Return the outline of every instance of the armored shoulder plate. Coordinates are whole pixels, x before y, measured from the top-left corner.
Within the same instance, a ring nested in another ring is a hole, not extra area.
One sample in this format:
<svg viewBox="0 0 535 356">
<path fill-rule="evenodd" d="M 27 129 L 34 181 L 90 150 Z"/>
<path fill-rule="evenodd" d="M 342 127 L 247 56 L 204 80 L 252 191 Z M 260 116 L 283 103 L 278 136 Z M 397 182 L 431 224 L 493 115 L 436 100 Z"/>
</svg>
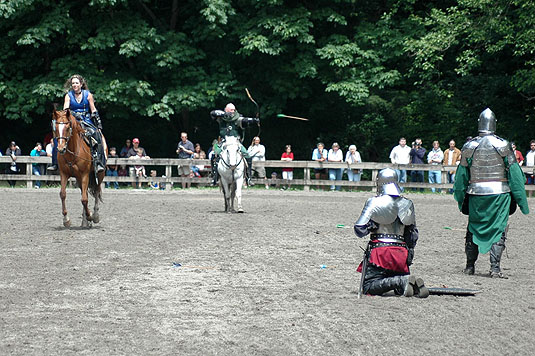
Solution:
<svg viewBox="0 0 535 356">
<path fill-rule="evenodd" d="M 472 157 L 476 148 L 480 145 L 479 144 L 481 137 L 477 137 L 473 139 L 464 144 L 461 150 L 462 154 L 461 155 L 461 159 L 460 164 L 463 166 L 468 167 L 468 164 L 467 159 Z"/>
<path fill-rule="evenodd" d="M 398 207 L 398 216 L 403 225 L 408 225 L 415 224 L 415 211 L 414 206 L 412 201 L 406 198 L 402 197 L 398 197 L 396 203 Z"/>
<path fill-rule="evenodd" d="M 379 224 L 389 224 L 395 221 L 398 216 L 398 207 L 393 197 L 386 195 L 380 195 L 382 196 L 373 197 L 368 199 L 359 218 L 356 223 L 356 225 L 364 225 L 371 220 L 375 221 Z"/>
<path fill-rule="evenodd" d="M 491 143 L 495 148 L 499 155 L 504 158 L 507 158 L 509 165 L 516 163 L 517 161 L 512 148 L 511 143 L 504 139 L 494 135 L 493 136 L 489 136 L 488 138 Z"/>
</svg>

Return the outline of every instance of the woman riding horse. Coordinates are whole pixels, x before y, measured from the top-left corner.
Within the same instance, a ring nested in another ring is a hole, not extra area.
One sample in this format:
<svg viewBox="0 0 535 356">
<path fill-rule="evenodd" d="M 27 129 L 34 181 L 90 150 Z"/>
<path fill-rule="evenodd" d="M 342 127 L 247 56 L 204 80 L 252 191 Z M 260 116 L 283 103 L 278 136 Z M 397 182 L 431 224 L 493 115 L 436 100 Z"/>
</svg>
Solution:
<svg viewBox="0 0 535 356">
<path fill-rule="evenodd" d="M 61 179 L 61 185 L 60 196 L 62 203 L 63 222 L 64 226 L 69 227 L 71 223 L 66 207 L 66 187 L 69 177 L 75 177 L 81 192 L 82 197 L 81 201 L 83 206 L 82 217 L 82 227 L 90 227 L 92 222 L 98 223 L 100 219 L 99 214 L 99 202 L 102 201 L 102 195 L 101 184 L 104 178 L 104 170 L 95 174 L 90 150 L 84 139 L 85 131 L 81 124 L 72 114 L 69 108 L 65 110 L 53 112 L 54 131 L 54 135 L 57 140 L 59 174 Z M 93 214 L 91 214 L 88 205 L 88 193 L 94 196 L 95 202 Z"/>
<path fill-rule="evenodd" d="M 95 106 L 93 96 L 89 90 L 86 81 L 82 76 L 75 74 L 70 77 L 66 82 L 64 86 L 68 91 L 64 98 L 64 104 L 63 109 L 69 109 L 74 116 L 81 124 L 90 143 L 91 150 L 91 154 L 96 165 L 96 171 L 100 172 L 105 170 L 105 157 L 101 131 L 102 125 L 99 114 Z M 53 162 L 53 165 L 48 168 L 48 170 L 57 170 L 57 162 Z M 54 151 L 57 146 L 57 141 L 55 143 Z M 53 153 L 53 159 L 55 158 Z"/>
</svg>

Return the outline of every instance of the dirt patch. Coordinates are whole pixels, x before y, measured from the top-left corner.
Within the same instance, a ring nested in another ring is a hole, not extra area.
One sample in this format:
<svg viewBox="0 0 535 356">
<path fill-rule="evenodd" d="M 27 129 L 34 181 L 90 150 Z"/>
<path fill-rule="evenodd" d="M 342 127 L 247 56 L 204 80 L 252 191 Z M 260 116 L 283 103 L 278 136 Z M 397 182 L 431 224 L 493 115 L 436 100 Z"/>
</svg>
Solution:
<svg viewBox="0 0 535 356">
<path fill-rule="evenodd" d="M 351 229 L 336 225 L 352 226 L 370 193 L 277 191 L 256 189 L 244 192 L 243 203 L 246 214 L 224 214 L 222 194 L 215 190 L 199 189 L 172 192 L 119 190 L 105 190 L 100 223 L 91 229 L 63 228 L 58 189 L 1 189 L 2 212 L 0 221 L 0 354 L 154 354 L 223 355 L 254 354 L 266 355 L 319 354 L 385 355 L 400 354 L 475 355 L 531 354 L 534 345 L 535 296 L 532 257 L 535 253 L 531 237 L 533 218 L 517 213 L 511 217 L 507 253 L 502 264 L 510 279 L 495 280 L 485 277 L 489 267 L 488 254 L 481 256 L 476 266 L 476 276 L 463 276 L 465 216 L 459 213 L 451 195 L 407 194 L 415 203 L 420 236 L 412 272 L 423 277 L 428 286 L 445 286 L 477 289 L 481 291 L 476 297 L 431 296 L 427 299 L 388 297 L 368 297 L 358 300 L 356 294 L 360 276 L 355 270 L 367 240 L 356 238 Z M 73 224 L 79 226 L 82 221 L 78 190 L 68 189 L 68 208 Z M 530 208 L 534 211 L 534 200 L 530 198 Z"/>
</svg>

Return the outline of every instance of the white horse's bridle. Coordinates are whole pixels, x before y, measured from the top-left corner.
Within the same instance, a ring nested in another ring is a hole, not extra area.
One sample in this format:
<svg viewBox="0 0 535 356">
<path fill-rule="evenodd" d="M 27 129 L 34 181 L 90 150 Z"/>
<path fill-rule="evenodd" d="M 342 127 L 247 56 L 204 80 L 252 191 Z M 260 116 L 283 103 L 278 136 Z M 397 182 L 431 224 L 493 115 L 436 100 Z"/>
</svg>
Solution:
<svg viewBox="0 0 535 356">
<path fill-rule="evenodd" d="M 224 165 L 227 168 L 233 170 L 242 163 L 244 158 L 240 151 L 240 147 L 238 143 L 232 143 L 234 142 L 230 143 L 225 143 L 222 148 L 222 151 L 220 156 L 220 160 Z M 236 146 L 236 152 L 238 156 L 239 154 L 239 159 L 235 164 L 231 164 L 230 161 L 230 146 Z M 226 161 L 223 152 L 227 151 L 227 154 Z"/>
</svg>

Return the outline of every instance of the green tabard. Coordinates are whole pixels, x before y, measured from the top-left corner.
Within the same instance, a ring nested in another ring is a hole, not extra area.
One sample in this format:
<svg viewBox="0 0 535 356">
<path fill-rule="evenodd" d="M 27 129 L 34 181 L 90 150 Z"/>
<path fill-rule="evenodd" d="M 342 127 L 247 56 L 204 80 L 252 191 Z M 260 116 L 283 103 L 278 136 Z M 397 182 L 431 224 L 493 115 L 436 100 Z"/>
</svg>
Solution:
<svg viewBox="0 0 535 356">
<path fill-rule="evenodd" d="M 500 240 L 502 235 L 506 228 L 511 204 L 518 204 L 523 214 L 529 214 L 529 208 L 525 192 L 524 183 L 525 178 L 519 165 L 516 163 L 507 168 L 508 181 L 511 191 L 510 193 L 497 194 L 491 195 L 469 195 L 468 199 L 469 217 L 468 229 L 473 235 L 473 241 L 477 244 L 480 253 L 485 253 L 489 251 L 492 245 Z M 460 165 L 457 169 L 454 186 L 454 198 L 458 202 L 459 210 L 462 210 L 462 206 L 466 195 L 466 191 L 470 180 L 470 173 L 468 168 Z M 471 165 L 471 159 L 469 159 L 467 164 Z"/>
</svg>

